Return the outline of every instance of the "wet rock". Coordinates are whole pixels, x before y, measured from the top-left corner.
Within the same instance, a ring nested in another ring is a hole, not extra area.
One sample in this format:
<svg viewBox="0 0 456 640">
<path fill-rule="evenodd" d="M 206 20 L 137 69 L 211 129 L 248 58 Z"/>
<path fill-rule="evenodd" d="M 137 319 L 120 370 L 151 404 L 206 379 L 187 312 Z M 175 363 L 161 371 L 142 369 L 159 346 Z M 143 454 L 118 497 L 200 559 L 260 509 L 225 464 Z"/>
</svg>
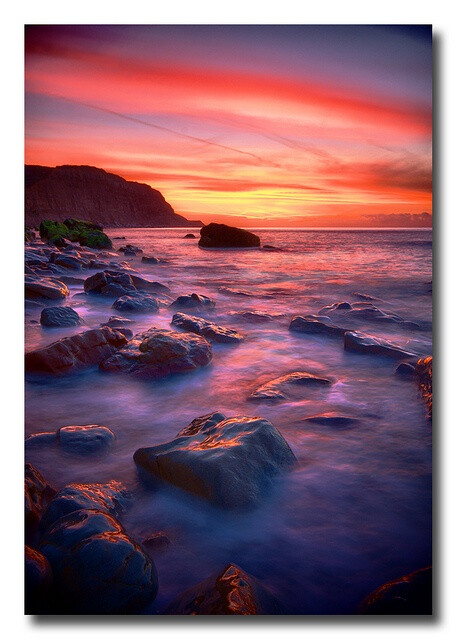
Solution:
<svg viewBox="0 0 456 640">
<path fill-rule="evenodd" d="M 432 567 L 428 567 L 384 584 L 371 594 L 362 605 L 360 613 L 367 615 L 432 615 Z"/>
<path fill-rule="evenodd" d="M 143 253 L 143 250 L 139 247 L 135 245 L 131 244 L 126 244 L 128 245 L 123 246 L 118 249 L 119 252 L 123 252 L 126 253 L 130 251 L 131 252 L 135 255 L 138 253 Z"/>
<path fill-rule="evenodd" d="M 25 445 L 26 449 L 32 449 L 55 445 L 57 443 L 56 432 L 40 432 L 29 435 L 25 440 Z"/>
<path fill-rule="evenodd" d="M 122 312 L 153 313 L 159 311 L 159 302 L 155 297 L 149 294 L 143 294 L 138 292 L 134 292 L 126 295 L 123 295 L 116 299 L 112 306 L 115 309 Z"/>
<path fill-rule="evenodd" d="M 162 550 L 170 546 L 171 542 L 168 536 L 162 532 L 158 532 L 143 540 L 142 545 L 148 548 L 155 550 Z"/>
<path fill-rule="evenodd" d="M 199 246 L 205 248 L 251 248 L 260 246 L 260 238 L 256 235 L 248 231 L 222 224 L 215 223 L 211 223 L 200 228 L 200 235 Z"/>
<path fill-rule="evenodd" d="M 279 252 L 283 250 L 279 248 L 272 245 L 266 244 L 262 246 L 263 251 L 264 250 L 274 252 Z"/>
<path fill-rule="evenodd" d="M 161 261 L 159 259 L 153 256 L 142 256 L 141 262 L 148 264 L 157 264 Z"/>
<path fill-rule="evenodd" d="M 117 316 L 111 316 L 108 320 L 108 321 L 104 323 L 104 326 L 109 326 L 113 328 L 130 324 L 133 322 L 131 319 L 125 317 Z"/>
<path fill-rule="evenodd" d="M 116 236 L 112 238 L 115 240 L 123 240 L 127 238 L 124 236 Z"/>
<path fill-rule="evenodd" d="M 170 289 L 167 286 L 155 281 L 150 281 L 142 277 L 131 274 L 131 279 L 133 283 L 137 290 L 146 292 L 151 293 L 170 293 Z"/>
<path fill-rule="evenodd" d="M 304 422 L 330 427 L 339 428 L 344 428 L 351 427 L 359 423 L 359 419 L 352 417 L 340 415 L 330 412 L 326 412 L 328 413 L 308 417 L 304 419 Z"/>
<path fill-rule="evenodd" d="M 180 312 L 175 314 L 172 319 L 172 324 L 186 331 L 192 332 L 207 338 L 210 342 L 225 343 L 239 343 L 244 339 L 242 335 L 235 330 L 219 326 L 214 323 L 198 317 L 192 316 Z"/>
<path fill-rule="evenodd" d="M 269 313 L 257 311 L 245 311 L 241 312 L 235 312 L 232 314 L 237 316 L 243 320 L 250 323 L 263 323 L 270 322 L 279 318 L 283 317 L 284 314 L 278 313 Z"/>
<path fill-rule="evenodd" d="M 115 435 L 111 430 L 106 427 L 98 425 L 85 425 L 83 426 L 70 426 L 62 427 L 55 432 L 47 432 L 31 434 L 26 440 L 25 444 L 27 448 L 49 445 L 58 445 L 69 452 L 81 455 L 85 455 L 99 451 L 109 446 L 115 439 Z"/>
<path fill-rule="evenodd" d="M 344 336 L 344 348 L 349 351 L 383 356 L 395 358 L 416 357 L 413 353 L 407 351 L 399 346 L 382 339 L 359 332 L 355 331 L 347 331 Z"/>
<path fill-rule="evenodd" d="M 164 444 L 137 450 L 134 455 L 134 460 L 148 478 L 158 478 L 222 507 L 230 509 L 247 509 L 257 505 L 266 490 L 270 489 L 277 475 L 291 468 L 295 461 L 295 457 L 287 443 L 278 430 L 267 420 L 261 418 L 237 417 L 226 419 L 222 413 L 214 413 L 196 419 L 172 441 Z"/>
<path fill-rule="evenodd" d="M 114 353 L 119 348 L 127 344 L 127 339 L 123 334 L 108 327 L 93 329 L 74 336 L 63 338 L 43 348 L 28 352 L 25 357 L 25 369 L 27 373 L 38 374 L 51 374 L 56 375 L 65 374 L 89 366 L 97 364 Z"/>
<path fill-rule="evenodd" d="M 227 296 L 232 296 L 251 297 L 255 297 L 251 293 L 238 289 L 230 287 L 219 287 L 219 292 Z"/>
<path fill-rule="evenodd" d="M 115 296 L 119 296 L 132 291 L 137 290 L 130 275 L 125 272 L 105 270 L 88 277 L 84 282 L 84 289 L 86 293 L 101 295 Z"/>
<path fill-rule="evenodd" d="M 46 510 L 42 516 L 40 524 L 41 531 L 45 531 L 61 517 L 82 509 L 97 510 L 117 518 L 120 514 L 124 512 L 129 502 L 129 496 L 128 492 L 123 484 L 114 480 L 104 484 L 95 484 L 71 483 L 57 493 L 49 503 Z"/>
<path fill-rule="evenodd" d="M 45 613 L 49 606 L 47 602 L 52 583 L 52 572 L 50 564 L 44 555 L 37 550 L 29 546 L 25 546 L 25 559 L 24 566 L 25 574 L 24 578 L 25 592 L 25 615 Z"/>
<path fill-rule="evenodd" d="M 25 523 L 26 541 L 33 540 L 43 513 L 52 499 L 56 495 L 56 491 L 49 485 L 37 469 L 27 462 L 25 468 L 24 494 L 25 500 Z"/>
<path fill-rule="evenodd" d="M 78 326 L 83 322 L 78 313 L 70 307 L 47 307 L 42 310 L 40 318 L 40 322 L 43 326 L 50 327 L 57 327 Z"/>
<path fill-rule="evenodd" d="M 193 294 L 180 296 L 168 307 L 171 309 L 177 308 L 194 309 L 207 310 L 215 308 L 215 301 L 208 297 L 203 295 L 192 293 Z"/>
<path fill-rule="evenodd" d="M 62 274 L 63 275 L 59 275 L 59 280 L 65 284 L 68 285 L 83 285 L 84 281 L 84 279 L 83 278 L 79 278 Z"/>
<path fill-rule="evenodd" d="M 340 310 L 351 310 L 352 306 L 347 302 L 339 302 L 323 307 L 318 314 L 325 315 L 330 312 Z"/>
<path fill-rule="evenodd" d="M 156 596 L 158 588 L 158 581 L 156 569 L 152 559 L 147 556 L 136 542 L 129 537 L 115 518 L 99 510 L 86 510 L 82 509 L 59 518 L 47 531 L 39 548 L 50 562 L 54 576 L 57 601 L 56 612 L 66 614 L 120 614 L 137 613 L 147 604 L 153 601 Z"/>
<path fill-rule="evenodd" d="M 292 318 L 289 329 L 290 331 L 294 331 L 302 333 L 315 334 L 325 334 L 330 335 L 343 336 L 348 329 L 333 324 L 329 318 L 325 316 L 316 316 L 312 315 L 302 316 L 297 315 Z"/>
<path fill-rule="evenodd" d="M 308 387 L 320 387 L 332 384 L 328 379 L 319 377 L 307 372 L 293 372 L 274 379 L 262 385 L 251 394 L 248 399 L 254 401 L 259 401 L 263 400 L 272 401 L 277 401 L 289 398 L 290 392 L 293 386 Z"/>
<path fill-rule="evenodd" d="M 31 275 L 27 275 L 25 278 L 25 298 L 30 299 L 43 298 L 53 300 L 63 299 L 69 295 L 69 289 L 64 283 L 57 279 L 49 277 L 42 277 Z"/>
<path fill-rule="evenodd" d="M 406 378 L 413 378 L 415 375 L 415 368 L 413 364 L 405 362 L 399 364 L 395 371 L 395 375 L 397 375 Z"/>
<path fill-rule="evenodd" d="M 369 302 L 356 302 L 352 304 L 345 302 L 339 302 L 322 308 L 318 314 L 330 314 L 336 312 L 340 312 L 342 316 L 348 320 L 362 320 L 385 323 L 392 323 L 399 324 L 411 329 L 418 329 L 421 327 L 416 323 L 404 320 L 400 315 L 390 313 L 386 313 Z"/>
<path fill-rule="evenodd" d="M 354 291 L 353 296 L 365 301 L 375 301 L 379 299 L 372 296 L 367 294 L 356 292 L 355 293 Z"/>
<path fill-rule="evenodd" d="M 88 266 L 88 262 L 77 257 L 69 255 L 59 255 L 54 261 L 55 264 L 64 268 L 74 270 L 80 270 Z"/>
<path fill-rule="evenodd" d="M 169 606 L 165 612 L 169 615 L 261 615 L 282 614 L 283 610 L 278 601 L 254 578 L 234 564 L 229 564 L 220 572 L 215 573 L 202 582 L 189 589 L 179 596 Z"/>
<path fill-rule="evenodd" d="M 428 417 L 432 418 L 432 356 L 427 356 L 429 357 L 419 359 L 416 366 L 416 373 L 421 394 L 426 403 L 428 410 Z"/>
<path fill-rule="evenodd" d="M 158 378 L 173 373 L 185 373 L 208 364 L 212 358 L 212 351 L 210 343 L 204 338 L 191 333 L 183 333 L 161 329 L 152 328 L 145 332 L 135 335 L 128 345 L 112 356 L 101 362 L 100 367 L 103 371 L 114 373 L 126 373 L 145 378 Z"/>
<path fill-rule="evenodd" d="M 192 233 L 187 233 L 184 237 L 184 239 L 196 239 L 196 236 Z"/>
</svg>

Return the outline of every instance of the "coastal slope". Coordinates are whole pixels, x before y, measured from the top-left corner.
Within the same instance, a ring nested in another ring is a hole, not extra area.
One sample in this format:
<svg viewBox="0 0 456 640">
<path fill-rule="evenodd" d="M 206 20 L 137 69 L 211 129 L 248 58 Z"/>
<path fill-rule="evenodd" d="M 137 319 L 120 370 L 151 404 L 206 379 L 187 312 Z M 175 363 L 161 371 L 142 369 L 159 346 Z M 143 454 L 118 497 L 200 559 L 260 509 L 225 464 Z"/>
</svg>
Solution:
<svg viewBox="0 0 456 640">
<path fill-rule="evenodd" d="M 25 225 L 37 227 L 42 219 L 47 218 L 60 221 L 73 216 L 108 227 L 179 227 L 202 226 L 202 222 L 189 220 L 175 213 L 173 209 L 160 192 L 145 184 L 125 180 L 121 177 L 98 168 L 89 166 L 62 165 L 55 168 L 37 165 L 25 165 Z"/>
</svg>

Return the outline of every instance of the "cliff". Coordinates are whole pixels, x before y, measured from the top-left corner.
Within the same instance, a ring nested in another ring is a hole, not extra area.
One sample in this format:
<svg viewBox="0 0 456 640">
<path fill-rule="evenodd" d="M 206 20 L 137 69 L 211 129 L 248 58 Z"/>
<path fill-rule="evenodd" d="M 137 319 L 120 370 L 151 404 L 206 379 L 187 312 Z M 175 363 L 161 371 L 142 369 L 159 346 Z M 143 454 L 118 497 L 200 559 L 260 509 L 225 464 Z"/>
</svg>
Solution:
<svg viewBox="0 0 456 640">
<path fill-rule="evenodd" d="M 97 223 L 104 227 L 181 227 L 202 226 L 202 222 L 189 220 L 175 213 L 160 192 L 145 184 L 129 181 L 98 168 L 87 166 L 61 165 L 54 168 L 36 165 L 25 165 L 25 226 L 38 226 L 43 218 L 61 221 L 70 217 L 74 217 Z"/>
</svg>

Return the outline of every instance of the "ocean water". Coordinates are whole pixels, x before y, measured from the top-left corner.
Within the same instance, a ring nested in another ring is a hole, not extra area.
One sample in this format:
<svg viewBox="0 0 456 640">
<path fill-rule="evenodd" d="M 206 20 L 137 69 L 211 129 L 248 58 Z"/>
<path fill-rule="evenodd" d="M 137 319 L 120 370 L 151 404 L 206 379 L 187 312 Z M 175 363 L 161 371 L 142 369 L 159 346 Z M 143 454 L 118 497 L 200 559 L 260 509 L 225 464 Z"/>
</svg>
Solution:
<svg viewBox="0 0 456 640">
<path fill-rule="evenodd" d="M 161 581 L 157 598 L 144 613 L 159 613 L 177 594 L 233 562 L 259 579 L 282 603 L 289 614 L 351 614 L 368 593 L 386 581 L 431 564 L 431 427 L 414 382 L 394 377 L 395 360 L 345 352 L 342 338 L 291 333 L 288 329 L 293 314 L 316 314 L 323 306 L 341 301 L 361 301 L 354 293 L 372 295 L 378 308 L 419 324 L 419 330 L 397 324 L 356 321 L 352 327 L 400 344 L 422 356 L 432 353 L 431 311 L 432 237 L 430 230 L 257 230 L 262 242 L 282 249 L 278 252 L 259 250 L 212 251 L 199 249 L 196 240 L 182 238 L 193 229 L 107 229 L 109 236 L 126 236 L 126 240 L 113 240 L 116 248 L 128 242 L 142 247 L 145 253 L 169 261 L 158 265 L 143 264 L 139 255 L 128 262 L 144 276 L 168 285 L 174 296 L 196 292 L 216 299 L 216 309 L 204 316 L 243 333 L 246 340 L 239 345 L 214 345 L 212 364 L 196 372 L 149 383 L 106 374 L 94 369 L 60 379 L 26 382 L 26 434 L 72 424 L 104 424 L 116 432 L 117 440 L 107 453 L 93 457 L 77 458 L 51 448 L 28 451 L 26 456 L 57 489 L 69 482 L 123 481 L 132 492 L 134 502 L 122 521 L 130 534 L 139 541 L 161 530 L 172 540 L 169 547 L 152 552 Z M 217 410 L 229 415 L 261 416 L 270 420 L 281 432 L 299 459 L 295 469 L 277 480 L 274 490 L 251 512 L 240 514 L 225 512 L 167 485 L 154 489 L 143 486 L 132 459 L 136 448 L 164 443 L 196 417 Z M 331 378 L 335 382 L 326 389 L 304 388 L 289 401 L 273 404 L 247 402 L 248 395 L 266 380 L 300 369 Z M 87 328 L 95 328 L 112 315 L 122 315 L 111 308 L 112 300 L 81 296 L 82 285 L 75 285 L 67 302 L 84 318 Z M 26 312 L 26 351 L 83 329 L 45 329 L 35 323 L 40 311 Z M 304 418 L 329 411 L 360 419 L 352 428 L 340 429 L 304 422 Z M 152 327 L 168 327 L 173 313 L 164 308 L 157 314 L 130 314 L 134 333 Z M 246 323 L 237 313 L 246 309 L 277 314 L 270 323 Z"/>
</svg>

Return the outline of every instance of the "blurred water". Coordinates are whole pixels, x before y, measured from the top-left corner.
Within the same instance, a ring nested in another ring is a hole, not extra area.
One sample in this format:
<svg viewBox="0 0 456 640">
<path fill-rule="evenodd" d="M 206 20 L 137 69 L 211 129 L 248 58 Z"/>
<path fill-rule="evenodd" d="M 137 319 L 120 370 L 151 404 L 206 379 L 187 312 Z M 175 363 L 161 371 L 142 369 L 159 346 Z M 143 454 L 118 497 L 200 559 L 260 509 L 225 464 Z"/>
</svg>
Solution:
<svg viewBox="0 0 456 640">
<path fill-rule="evenodd" d="M 113 241 L 116 248 L 128 242 L 141 246 L 145 253 L 169 261 L 165 264 L 144 265 L 140 256 L 130 259 L 131 266 L 150 279 L 169 285 L 174 296 L 195 292 L 214 297 L 217 308 L 206 317 L 243 332 L 247 340 L 238 346 L 215 345 L 212 365 L 198 372 L 151 383 L 89 371 L 57 380 L 26 383 L 26 434 L 70 424 L 105 423 L 119 438 L 107 454 L 82 460 L 52 449 L 27 452 L 27 458 L 58 488 L 71 481 L 98 482 L 114 479 L 126 482 L 136 498 L 123 523 L 138 541 L 158 530 L 166 531 L 173 544 L 153 554 L 160 576 L 160 593 L 148 612 L 159 612 L 175 595 L 232 561 L 259 578 L 277 595 L 290 613 L 331 614 L 352 612 L 363 597 L 383 582 L 431 563 L 431 430 L 414 383 L 394 377 L 395 361 L 345 352 L 340 338 L 299 335 L 287 331 L 292 314 L 316 313 L 325 305 L 344 300 L 356 302 L 355 291 L 376 297 L 377 307 L 421 324 L 421 330 L 404 329 L 401 325 L 357 321 L 356 328 L 407 346 L 418 354 L 431 354 L 431 232 L 427 230 L 337 231 L 257 230 L 263 243 L 283 249 L 279 253 L 260 250 L 211 251 L 198 249 L 197 240 L 184 239 L 185 229 L 108 229 L 109 236 L 126 236 L 126 240 Z M 253 512 L 241 515 L 225 513 L 168 486 L 153 491 L 140 483 L 132 457 L 135 449 L 168 441 L 195 417 L 218 409 L 228 415 L 260 415 L 270 420 L 285 436 L 299 461 L 296 470 L 278 481 L 275 491 Z M 303 389 L 295 399 L 275 405 L 247 403 L 247 396 L 264 381 L 298 369 L 330 377 L 335 384 L 325 389 Z M 72 286 L 68 302 L 84 317 L 88 329 L 119 313 L 110 308 L 111 300 L 80 296 L 82 285 Z M 45 329 L 31 322 L 39 317 L 39 311 L 29 311 L 26 317 L 26 346 L 28 350 L 82 329 Z M 303 418 L 328 411 L 360 418 L 352 429 L 336 429 L 303 422 Z M 168 327 L 173 313 L 163 308 L 159 314 L 130 315 L 134 333 L 152 326 Z M 271 323 L 246 324 L 235 312 L 246 310 L 280 313 Z M 225 288 L 240 290 L 244 295 L 226 293 Z"/>
</svg>

